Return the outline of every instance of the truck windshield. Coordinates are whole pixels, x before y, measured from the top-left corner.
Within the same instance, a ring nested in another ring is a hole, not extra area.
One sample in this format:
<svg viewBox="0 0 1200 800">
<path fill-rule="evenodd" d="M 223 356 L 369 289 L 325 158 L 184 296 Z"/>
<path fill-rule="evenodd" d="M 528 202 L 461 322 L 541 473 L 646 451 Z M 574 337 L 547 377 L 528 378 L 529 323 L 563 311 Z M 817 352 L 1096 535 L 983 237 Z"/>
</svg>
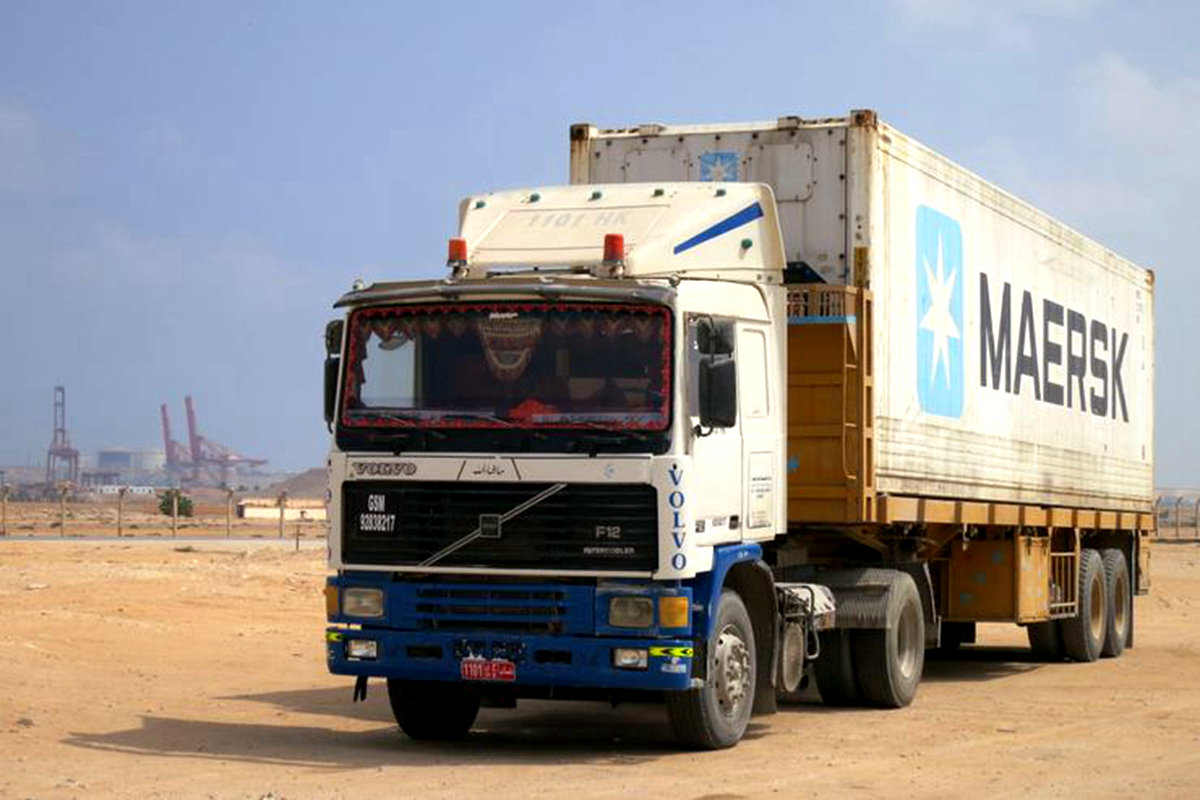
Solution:
<svg viewBox="0 0 1200 800">
<path fill-rule="evenodd" d="M 587 428 L 662 431 L 669 425 L 671 330 L 669 311 L 660 306 L 512 302 L 504 303 L 409 306 L 361 309 L 351 314 L 341 420 L 344 427 L 491 428 Z"/>
</svg>

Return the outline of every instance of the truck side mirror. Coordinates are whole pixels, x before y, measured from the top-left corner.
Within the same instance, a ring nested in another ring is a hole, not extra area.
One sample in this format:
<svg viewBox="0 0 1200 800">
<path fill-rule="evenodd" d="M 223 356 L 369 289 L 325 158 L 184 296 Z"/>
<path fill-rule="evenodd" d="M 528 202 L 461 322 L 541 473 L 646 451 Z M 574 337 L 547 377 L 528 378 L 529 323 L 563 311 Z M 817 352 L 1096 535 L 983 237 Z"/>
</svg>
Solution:
<svg viewBox="0 0 1200 800">
<path fill-rule="evenodd" d="M 724 428 L 732 427 L 736 424 L 737 410 L 736 377 L 736 363 L 732 358 L 707 356 L 699 363 L 699 411 L 701 429 Z"/>
<path fill-rule="evenodd" d="M 731 355 L 734 349 L 732 339 L 733 328 L 729 322 L 718 322 L 709 317 L 701 317 L 696 324 L 696 336 L 697 348 L 702 355 Z"/>
<path fill-rule="evenodd" d="M 324 367 L 324 417 L 327 424 L 331 426 L 335 417 L 340 358 L 326 357 Z"/>
<path fill-rule="evenodd" d="M 344 328 L 344 320 L 334 320 L 327 324 L 325 334 L 326 356 L 324 366 L 324 415 L 327 425 L 331 426 L 336 415 L 336 406 L 340 360 Z"/>
</svg>

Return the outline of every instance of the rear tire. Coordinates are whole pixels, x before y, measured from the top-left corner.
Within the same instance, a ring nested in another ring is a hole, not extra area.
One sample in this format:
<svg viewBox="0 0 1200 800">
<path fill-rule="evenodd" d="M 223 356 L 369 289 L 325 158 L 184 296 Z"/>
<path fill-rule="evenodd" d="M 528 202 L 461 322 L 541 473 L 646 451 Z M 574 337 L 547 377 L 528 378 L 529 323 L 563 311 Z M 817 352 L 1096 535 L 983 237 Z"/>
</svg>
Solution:
<svg viewBox="0 0 1200 800">
<path fill-rule="evenodd" d="M 886 629 L 856 630 L 854 640 L 855 672 L 862 697 L 868 704 L 883 708 L 898 708 L 908 706 L 915 697 L 922 675 L 925 652 L 924 618 L 921 601 L 914 581 L 910 575 L 901 573 L 890 587 L 885 598 Z"/>
<path fill-rule="evenodd" d="M 1119 657 L 1123 652 L 1128 640 L 1132 617 L 1130 582 L 1128 565 L 1124 554 L 1120 549 L 1109 548 L 1101 551 L 1107 604 L 1105 634 L 1101 655 L 1105 657 Z"/>
<path fill-rule="evenodd" d="M 1097 550 L 1088 548 L 1081 551 L 1079 572 L 1078 611 L 1075 616 L 1060 621 L 1065 652 L 1072 660 L 1080 662 L 1092 662 L 1099 658 L 1104 645 L 1108 606 L 1102 558 Z"/>
<path fill-rule="evenodd" d="M 666 703 L 669 720 L 678 742 L 691 748 L 709 750 L 732 747 L 742 738 L 751 714 L 755 693 L 757 669 L 754 635 L 750 616 L 740 596 L 729 588 L 721 592 L 712 634 L 707 643 L 707 676 L 704 687 L 666 693 Z"/>
<path fill-rule="evenodd" d="M 406 735 L 415 740 L 447 741 L 462 738 L 468 733 L 476 718 L 480 705 L 480 696 L 469 692 L 459 684 L 444 682 L 418 682 L 387 679 L 388 693 L 393 713 L 400 727 Z"/>
<path fill-rule="evenodd" d="M 1050 620 L 1043 622 L 1033 623 L 1026 626 L 1026 630 L 1030 646 L 1034 654 L 1042 660 L 1051 661 L 1062 661 L 1065 657 L 1062 633 L 1059 620 Z"/>
<path fill-rule="evenodd" d="M 853 706 L 861 703 L 861 695 L 855 674 L 850 630 L 828 630 L 820 633 L 820 653 L 814 663 L 813 670 L 818 690 L 825 705 L 832 706 Z"/>
</svg>

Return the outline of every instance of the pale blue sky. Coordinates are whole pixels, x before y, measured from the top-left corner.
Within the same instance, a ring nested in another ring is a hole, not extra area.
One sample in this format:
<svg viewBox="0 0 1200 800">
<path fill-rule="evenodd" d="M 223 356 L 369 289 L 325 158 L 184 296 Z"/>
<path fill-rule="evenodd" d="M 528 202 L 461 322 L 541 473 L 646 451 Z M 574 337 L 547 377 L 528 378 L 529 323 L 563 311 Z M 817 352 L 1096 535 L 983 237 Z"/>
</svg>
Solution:
<svg viewBox="0 0 1200 800">
<path fill-rule="evenodd" d="M 167 400 L 181 428 L 183 394 L 193 393 L 206 435 L 290 469 L 320 464 L 328 444 L 320 415 L 321 332 L 333 299 L 357 276 L 407 278 L 439 274 L 460 196 L 483 189 L 566 181 L 569 123 L 701 122 L 844 114 L 849 108 L 872 107 L 900 128 L 1158 272 L 1158 477 L 1163 485 L 1200 484 L 1193 448 L 1199 440 L 1196 305 L 1200 289 L 1194 270 L 1195 197 L 1200 196 L 1199 4 L 1069 0 L 990 2 L 911 0 L 846 3 L 275 3 L 27 2 L 0 1 L 0 278 L 0 463 L 41 463 L 51 432 L 51 387 L 67 385 L 71 436 L 80 448 L 160 446 L 157 406 Z"/>
</svg>

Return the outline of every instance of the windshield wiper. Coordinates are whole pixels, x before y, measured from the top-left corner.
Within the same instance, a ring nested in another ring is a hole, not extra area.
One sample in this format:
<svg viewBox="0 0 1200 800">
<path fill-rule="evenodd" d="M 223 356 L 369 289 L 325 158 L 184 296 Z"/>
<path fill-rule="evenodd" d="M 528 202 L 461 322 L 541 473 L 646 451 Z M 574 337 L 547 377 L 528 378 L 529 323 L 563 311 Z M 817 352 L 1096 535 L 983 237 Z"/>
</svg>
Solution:
<svg viewBox="0 0 1200 800">
<path fill-rule="evenodd" d="M 413 429 L 418 427 L 419 419 L 411 416 L 390 412 L 378 410 L 372 410 L 354 414 L 357 418 L 369 421 L 388 421 L 404 423 L 404 429 Z"/>
<path fill-rule="evenodd" d="M 587 426 L 589 430 L 594 430 L 609 434 L 615 437 L 624 436 L 628 436 L 639 441 L 649 441 L 649 436 L 644 432 L 636 429 L 618 428 L 593 420 L 572 420 L 573 424 Z"/>
<path fill-rule="evenodd" d="M 487 412 L 454 412 L 439 416 L 438 420 L 484 420 L 496 423 L 504 427 L 517 427 L 516 423 Z"/>
</svg>

